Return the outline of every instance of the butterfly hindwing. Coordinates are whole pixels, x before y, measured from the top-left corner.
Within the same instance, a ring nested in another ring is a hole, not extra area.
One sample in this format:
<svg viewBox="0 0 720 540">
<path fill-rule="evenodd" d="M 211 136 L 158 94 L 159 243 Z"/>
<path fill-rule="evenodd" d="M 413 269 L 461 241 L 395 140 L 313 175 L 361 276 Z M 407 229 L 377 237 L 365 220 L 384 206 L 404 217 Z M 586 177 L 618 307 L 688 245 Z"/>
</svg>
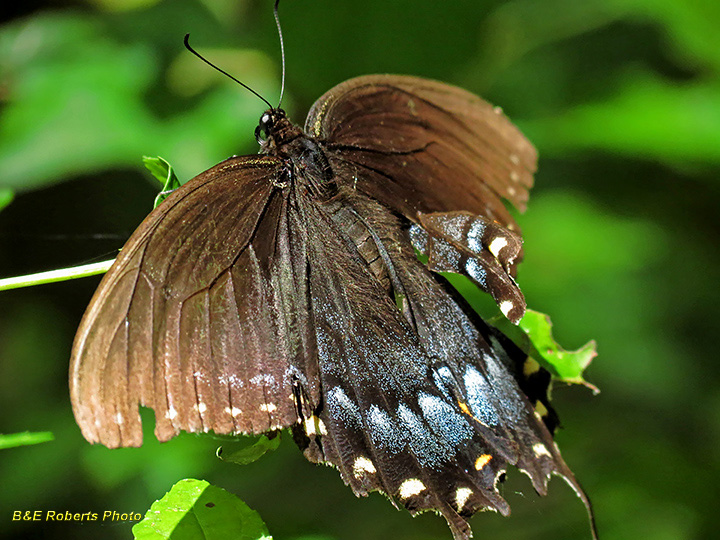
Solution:
<svg viewBox="0 0 720 540">
<path fill-rule="evenodd" d="M 503 314 L 516 325 L 525 313 L 526 305 L 523 294 L 514 279 L 515 269 L 522 255 L 522 237 L 497 223 L 464 211 L 457 211 L 428 214 L 418 213 L 419 224 L 413 224 L 410 230 L 410 238 L 413 245 L 420 253 L 428 256 L 427 268 L 435 272 L 451 272 L 466 275 L 484 291 L 489 293 L 494 298 Z"/>
<path fill-rule="evenodd" d="M 507 506 L 493 488 L 500 461 L 495 462 L 480 476 L 474 467 L 477 456 L 487 454 L 489 446 L 472 425 L 429 378 L 431 360 L 393 301 L 372 277 L 358 253 L 353 253 L 332 221 L 311 207 L 317 221 L 311 231 L 323 231 L 309 241 L 311 266 L 310 282 L 323 392 L 323 406 L 318 410 L 319 422 L 305 424 L 305 433 L 309 439 L 306 455 L 316 461 L 327 461 L 338 467 L 345 481 L 359 495 L 374 490 L 382 491 L 414 512 L 433 509 L 442 512 L 459 538 L 466 538 L 469 531 L 459 512 L 467 516 L 471 508 L 492 507 L 506 513 Z"/>
<path fill-rule="evenodd" d="M 559 473 L 579 489 L 547 431 L 500 356 L 509 354 L 487 326 L 478 321 L 446 290 L 445 285 L 416 259 L 398 219 L 380 205 L 358 194 L 348 194 L 342 203 L 360 216 L 387 259 L 393 290 L 387 291 L 370 271 L 360 251 L 347 237 L 346 231 L 315 206 L 307 207 L 309 228 L 310 292 L 317 336 L 319 368 L 323 391 L 321 405 L 303 422 L 305 454 L 313 461 L 327 461 L 338 467 L 343 478 L 359 496 L 378 489 L 413 512 L 434 510 L 443 514 L 458 540 L 469 538 L 470 532 L 465 518 L 482 509 L 492 509 L 508 515 L 509 507 L 495 487 L 508 465 L 514 465 L 528 473 L 537 492 L 546 493 L 549 474 Z M 398 291 L 410 305 L 406 313 L 392 299 Z"/>
</svg>

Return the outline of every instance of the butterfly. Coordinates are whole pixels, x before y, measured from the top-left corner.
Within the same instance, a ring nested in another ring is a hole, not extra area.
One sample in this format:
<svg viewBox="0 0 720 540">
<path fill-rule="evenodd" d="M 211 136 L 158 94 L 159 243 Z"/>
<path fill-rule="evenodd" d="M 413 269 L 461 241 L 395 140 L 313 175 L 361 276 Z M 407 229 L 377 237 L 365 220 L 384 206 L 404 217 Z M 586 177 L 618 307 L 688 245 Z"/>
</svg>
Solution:
<svg viewBox="0 0 720 540">
<path fill-rule="evenodd" d="M 500 110 L 461 88 L 412 76 L 373 75 L 350 79 L 327 92 L 312 107 L 303 130 L 290 122 L 282 108 L 269 108 L 262 116 L 256 131 L 261 153 L 227 159 L 178 188 L 142 222 L 104 277 L 83 318 L 74 343 L 70 371 L 71 398 L 75 416 L 86 440 L 112 447 L 139 446 L 143 440 L 138 405 L 155 410 L 155 436 L 163 442 L 183 431 L 223 434 L 258 434 L 289 428 L 309 461 L 333 464 L 357 496 L 379 490 L 414 513 L 432 510 L 444 515 L 456 540 L 472 536 L 467 519 L 479 510 L 511 511 L 496 487 L 510 464 L 525 472 L 538 492 L 545 495 L 550 475 L 561 475 L 575 490 L 590 512 L 590 503 L 552 439 L 556 417 L 546 398 L 550 376 L 499 332 L 482 320 L 438 272 L 464 274 L 494 298 L 505 317 L 516 323 L 525 312 L 525 301 L 514 277 L 522 254 L 522 236 L 503 200 L 524 211 L 536 166 L 536 150 Z"/>
</svg>

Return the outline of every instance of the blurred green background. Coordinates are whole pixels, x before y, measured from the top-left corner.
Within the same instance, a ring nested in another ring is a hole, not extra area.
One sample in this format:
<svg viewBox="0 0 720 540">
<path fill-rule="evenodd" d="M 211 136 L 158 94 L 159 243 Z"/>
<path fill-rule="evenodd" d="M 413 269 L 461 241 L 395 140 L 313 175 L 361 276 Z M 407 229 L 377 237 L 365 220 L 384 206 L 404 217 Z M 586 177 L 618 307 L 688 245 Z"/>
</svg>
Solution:
<svg viewBox="0 0 720 540">
<path fill-rule="evenodd" d="M 539 148 L 540 167 L 528 212 L 519 219 L 525 233 L 526 258 L 518 277 L 531 307 L 552 314 L 557 339 L 571 349 L 595 337 L 600 353 L 585 375 L 603 390 L 596 398 L 583 387 L 557 387 L 553 396 L 565 428 L 557 436 L 565 458 L 594 501 L 602 539 L 716 539 L 720 451 L 720 394 L 717 340 L 720 136 L 720 4 L 715 0 L 547 0 L 438 2 L 425 0 L 284 0 L 281 9 L 287 52 L 286 110 L 300 124 L 313 101 L 334 84 L 364 73 L 395 72 L 431 77 L 463 86 L 501 106 Z M 0 30 L 0 199 L 11 190 L 16 199 L 0 213 L 0 278 L 111 258 L 151 208 L 158 185 L 142 167 L 141 155 L 162 155 L 185 180 L 232 154 L 256 153 L 253 131 L 264 104 L 184 51 L 181 40 L 188 31 L 196 48 L 274 102 L 279 92 L 279 49 L 269 0 L 33 0 L 4 5 Z M 73 420 L 67 389 L 68 358 L 74 332 L 99 278 L 0 292 L 0 433 L 52 430 L 55 442 L 0 451 L 0 535 L 10 538 L 131 538 L 130 525 L 13 523 L 13 510 L 144 511 L 178 479 L 201 477 L 238 495 L 262 515 L 276 539 L 450 539 L 444 519 L 428 514 L 412 519 L 377 494 L 357 500 L 332 469 L 308 464 L 286 436 L 280 450 L 245 468 L 216 460 L 217 440 L 185 435 L 161 446 L 149 436 L 143 449 L 110 450 L 86 444 Z M 548 498 L 537 498 L 524 475 L 514 473 L 502 490 L 514 509 L 510 519 L 484 513 L 471 519 L 476 537 L 488 539 L 589 539 L 584 510 L 567 485 L 554 479 Z"/>
</svg>

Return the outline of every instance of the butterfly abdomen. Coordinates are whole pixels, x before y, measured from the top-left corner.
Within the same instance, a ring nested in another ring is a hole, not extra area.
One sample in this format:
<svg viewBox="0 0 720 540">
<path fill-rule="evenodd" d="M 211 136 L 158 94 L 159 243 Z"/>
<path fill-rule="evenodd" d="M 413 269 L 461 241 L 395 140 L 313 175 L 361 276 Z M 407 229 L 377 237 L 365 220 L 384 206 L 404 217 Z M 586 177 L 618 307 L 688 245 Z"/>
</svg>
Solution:
<svg viewBox="0 0 720 540">
<path fill-rule="evenodd" d="M 352 244 L 366 264 L 372 274 L 386 292 L 391 292 L 391 283 L 388 271 L 373 234 L 368 224 L 351 206 L 341 200 L 333 200 L 323 205 L 323 207 L 336 225 L 344 235 Z"/>
</svg>

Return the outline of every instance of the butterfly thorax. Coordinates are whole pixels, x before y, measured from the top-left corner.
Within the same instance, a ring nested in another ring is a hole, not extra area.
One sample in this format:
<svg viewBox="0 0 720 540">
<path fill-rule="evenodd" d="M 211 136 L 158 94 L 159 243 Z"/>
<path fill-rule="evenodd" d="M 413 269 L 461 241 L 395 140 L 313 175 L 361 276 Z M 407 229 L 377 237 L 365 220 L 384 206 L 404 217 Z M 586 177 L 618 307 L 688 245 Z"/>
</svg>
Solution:
<svg viewBox="0 0 720 540">
<path fill-rule="evenodd" d="M 328 160 L 318 142 L 304 133 L 301 128 L 290 121 L 282 109 L 270 109 L 262 115 L 256 131 L 256 137 L 261 146 L 260 153 L 281 158 L 286 161 L 292 181 L 299 181 L 307 188 L 307 192 L 315 199 L 326 200 L 332 197 L 336 192 L 333 176 Z"/>
</svg>

